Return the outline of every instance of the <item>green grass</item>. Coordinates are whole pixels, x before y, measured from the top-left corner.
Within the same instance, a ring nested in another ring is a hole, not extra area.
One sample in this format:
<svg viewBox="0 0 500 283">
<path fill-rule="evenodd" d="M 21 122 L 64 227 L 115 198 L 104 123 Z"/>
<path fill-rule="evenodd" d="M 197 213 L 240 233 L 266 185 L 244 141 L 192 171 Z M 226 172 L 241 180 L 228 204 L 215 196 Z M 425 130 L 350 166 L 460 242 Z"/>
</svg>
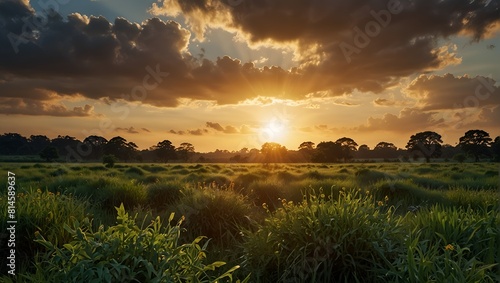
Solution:
<svg viewBox="0 0 500 283">
<path fill-rule="evenodd" d="M 430 163 L 310 164 L 164 164 L 117 164 L 111 169 L 98 164 L 58 164 L 21 162 L 0 164 L 2 168 L 16 173 L 18 232 L 20 243 L 18 273 L 49 282 L 55 274 L 50 267 L 73 272 L 80 261 L 59 265 L 46 257 L 50 255 L 66 255 L 71 251 L 65 245 L 76 240 L 65 226 L 71 227 L 87 218 L 92 219 L 90 227 L 81 230 L 89 237 L 116 229 L 116 208 L 123 203 L 129 212 L 137 213 L 144 223 L 133 228 L 139 234 L 146 233 L 158 215 L 167 220 L 174 211 L 176 217 L 163 226 L 173 228 L 180 219 L 178 246 L 189 245 L 199 246 L 209 262 L 225 261 L 230 266 L 242 266 L 231 274 L 235 279 L 244 279 L 250 274 L 252 282 L 330 282 L 334 281 L 365 282 L 500 282 L 499 256 L 500 242 L 500 185 L 498 163 Z M 120 243 L 121 239 L 115 243 L 120 250 L 117 254 L 138 257 L 131 245 Z M 7 211 L 6 186 L 0 189 L 0 211 Z M 208 245 L 203 248 L 202 242 L 192 243 L 200 236 L 208 237 Z M 5 254 L 5 233 L 0 231 L 1 250 Z M 5 232 L 6 217 L 4 212 L 0 229 Z M 36 230 L 45 237 L 36 244 Z M 73 244 L 88 246 L 93 243 L 81 241 Z M 92 265 L 92 272 L 98 272 L 100 265 Z M 139 278 L 145 274 L 132 268 Z M 37 265 L 27 259 L 38 258 Z M 7 277 L 0 277 L 0 281 L 9 282 Z M 46 248 L 49 243 L 55 244 L 53 249 Z M 144 262 L 152 260 L 148 255 Z"/>
</svg>

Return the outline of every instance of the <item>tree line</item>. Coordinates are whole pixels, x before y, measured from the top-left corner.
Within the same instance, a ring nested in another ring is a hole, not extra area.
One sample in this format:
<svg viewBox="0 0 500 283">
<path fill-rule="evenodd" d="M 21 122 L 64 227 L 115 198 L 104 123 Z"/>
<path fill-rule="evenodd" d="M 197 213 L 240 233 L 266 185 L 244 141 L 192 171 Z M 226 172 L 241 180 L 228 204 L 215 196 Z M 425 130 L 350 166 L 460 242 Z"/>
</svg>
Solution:
<svg viewBox="0 0 500 283">
<path fill-rule="evenodd" d="M 108 160 L 110 162 L 120 161 L 125 162 L 186 162 L 190 161 L 197 162 L 317 162 L 325 163 L 348 162 L 355 160 L 367 160 L 382 159 L 388 161 L 407 161 L 424 159 L 428 162 L 433 158 L 453 158 L 461 163 L 469 157 L 477 161 L 484 159 L 500 161 L 500 136 L 492 139 L 488 133 L 482 130 L 468 130 L 459 140 L 457 146 L 444 145 L 440 135 L 432 131 L 419 132 L 410 137 L 405 149 L 398 148 L 392 143 L 384 141 L 380 142 L 372 149 L 363 144 L 359 146 L 352 138 L 343 137 L 334 141 L 323 141 L 317 144 L 310 141 L 302 142 L 296 150 L 289 150 L 285 147 L 277 143 L 271 142 L 264 143 L 260 149 L 252 149 L 244 148 L 238 151 L 219 150 L 209 153 L 197 153 L 193 145 L 185 142 L 175 147 L 169 139 L 161 141 L 147 149 L 139 150 L 136 144 L 120 136 L 113 137 L 109 140 L 103 137 L 93 135 L 89 136 L 82 141 L 70 136 L 59 136 L 53 139 L 40 135 L 33 135 L 25 137 L 17 133 L 7 133 L 0 135 L 0 155 L 8 156 L 19 155 L 39 155 L 44 161 L 84 162 Z"/>
</svg>

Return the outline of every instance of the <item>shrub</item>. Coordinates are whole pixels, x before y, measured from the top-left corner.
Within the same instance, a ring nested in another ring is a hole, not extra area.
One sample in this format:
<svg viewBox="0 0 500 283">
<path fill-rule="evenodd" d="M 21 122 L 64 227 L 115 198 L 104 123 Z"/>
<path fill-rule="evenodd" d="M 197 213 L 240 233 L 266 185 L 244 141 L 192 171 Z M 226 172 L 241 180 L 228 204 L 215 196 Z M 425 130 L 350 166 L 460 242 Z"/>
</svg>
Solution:
<svg viewBox="0 0 500 283">
<path fill-rule="evenodd" d="M 123 173 L 126 173 L 128 175 L 134 175 L 141 176 L 145 175 L 145 172 L 139 168 L 134 166 L 133 166 L 129 168 Z"/>
<path fill-rule="evenodd" d="M 387 179 L 389 177 L 384 173 L 379 171 L 371 170 L 367 168 L 363 168 L 356 171 L 355 174 L 357 181 L 362 185 L 366 185 L 373 184 L 381 180 Z"/>
<path fill-rule="evenodd" d="M 280 204 L 280 199 L 284 197 L 284 185 L 282 182 L 275 179 L 269 179 L 265 180 L 252 182 L 248 188 L 248 189 L 244 188 L 244 193 L 248 195 L 254 202 L 258 206 L 262 206 L 263 203 L 265 203 L 273 210 L 277 208 Z"/>
<path fill-rule="evenodd" d="M 112 168 L 118 160 L 116 156 L 110 154 L 108 155 L 104 155 L 103 158 L 103 165 L 104 163 L 107 168 Z"/>
<path fill-rule="evenodd" d="M 384 266 L 396 258 L 402 248 L 400 244 L 404 231 L 400 218 L 394 216 L 390 210 L 383 214 L 370 196 L 360 196 L 357 191 L 351 190 L 341 193 L 338 199 L 327 198 L 323 195 L 312 195 L 301 203 L 294 204 L 283 201 L 284 207 L 277 210 L 274 214 L 269 216 L 256 232 L 246 232 L 244 265 L 255 277 L 256 281 L 269 282 L 350 282 L 354 280 L 359 281 L 376 277 L 376 273 L 380 265 Z"/>
<path fill-rule="evenodd" d="M 453 157 L 453 160 L 458 161 L 456 162 L 462 163 L 467 159 L 466 155 L 462 153 L 457 153 L 459 154 L 455 154 Z"/>
<path fill-rule="evenodd" d="M 146 189 L 147 193 L 146 199 L 147 203 L 151 208 L 160 210 L 173 203 L 180 199 L 181 195 L 181 190 L 184 186 L 180 182 L 176 181 L 169 181 L 165 182 L 160 182 L 149 185 Z"/>
<path fill-rule="evenodd" d="M 72 235 L 73 241 L 59 248 L 38 233 L 36 241 L 47 249 L 47 253 L 35 263 L 37 274 L 32 277 L 39 281 L 41 277 L 47 282 L 182 282 L 214 282 L 224 279 L 232 283 L 232 272 L 240 267 L 236 266 L 219 275 L 213 271 L 226 264 L 220 261 L 205 265 L 205 246 L 199 246 L 204 237 L 198 237 L 191 243 L 179 245 L 180 228 L 181 222 L 174 226 L 167 224 L 164 229 L 159 217 L 146 227 L 137 226 L 135 217 L 129 217 L 122 204 L 117 210 L 118 214 L 117 218 L 118 224 L 105 229 L 102 225 L 94 232 L 89 220 L 75 221 L 74 225 L 65 227 Z M 173 220 L 173 214 L 170 215 L 169 222 Z"/>
<path fill-rule="evenodd" d="M 186 235 L 188 238 L 194 235 L 203 235 L 213 240 L 217 245 L 222 246 L 241 238 L 240 231 L 240 227 L 246 227 L 248 230 L 253 224 L 252 219 L 256 217 L 254 210 L 245 197 L 231 190 L 223 190 L 209 187 L 201 188 L 188 187 L 182 191 L 183 195 L 177 203 L 176 208 L 186 219 L 185 224 L 188 231 L 190 231 L 190 235 Z"/>
<path fill-rule="evenodd" d="M 246 173 L 238 176 L 234 181 L 238 187 L 248 187 L 252 183 L 256 181 L 264 179 L 263 177 L 255 173 Z"/>
</svg>

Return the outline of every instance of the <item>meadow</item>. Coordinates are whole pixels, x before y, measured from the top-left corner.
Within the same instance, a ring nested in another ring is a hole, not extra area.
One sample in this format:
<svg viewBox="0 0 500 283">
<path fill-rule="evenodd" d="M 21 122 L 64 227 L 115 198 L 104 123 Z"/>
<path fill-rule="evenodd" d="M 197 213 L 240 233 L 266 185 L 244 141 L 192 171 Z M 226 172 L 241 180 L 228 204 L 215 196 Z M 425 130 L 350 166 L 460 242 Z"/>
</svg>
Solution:
<svg viewBox="0 0 500 283">
<path fill-rule="evenodd" d="M 0 163 L 1 172 L 14 172 L 16 177 L 16 282 L 181 282 L 500 282 L 500 169 L 498 163 L 440 163 L 248 164 L 118 164 L 111 168 L 98 164 Z M 2 187 L 0 197 L 0 255 L 3 261 L 8 256 L 7 239 L 7 187 Z M 0 282 L 15 282 L 14 277 L 7 275 L 7 266 L 2 263 Z"/>
</svg>

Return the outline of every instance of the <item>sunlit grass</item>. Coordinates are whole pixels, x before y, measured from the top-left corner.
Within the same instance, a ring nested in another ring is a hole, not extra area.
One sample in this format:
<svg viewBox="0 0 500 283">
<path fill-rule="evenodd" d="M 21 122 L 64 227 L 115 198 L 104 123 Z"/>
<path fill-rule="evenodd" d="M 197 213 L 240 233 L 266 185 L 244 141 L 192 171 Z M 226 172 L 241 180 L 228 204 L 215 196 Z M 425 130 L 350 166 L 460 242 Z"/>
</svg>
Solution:
<svg viewBox="0 0 500 283">
<path fill-rule="evenodd" d="M 221 260 L 243 267 L 233 274 L 242 279 L 251 273 L 254 282 L 329 282 L 333 279 L 369 282 L 420 282 L 428 280 L 440 282 L 449 278 L 455 282 L 500 282 L 497 251 L 500 247 L 500 188 L 498 164 L 488 163 L 440 164 L 404 163 L 335 164 L 119 164 L 109 169 L 100 164 L 55 164 L 5 163 L 0 166 L 16 173 L 17 191 L 24 194 L 18 199 L 24 227 L 32 229 L 23 236 L 31 253 L 38 252 L 43 256 L 43 248 L 34 244 L 34 226 L 48 233 L 45 239 L 58 244 L 69 242 L 68 235 L 62 227 L 86 216 L 94 217 L 94 228 L 115 226 L 116 212 L 114 207 L 124 204 L 127 209 L 144 217 L 149 224 L 157 215 L 167 220 L 171 212 L 176 212 L 176 220 L 184 217 L 180 241 L 189 243 L 201 235 L 211 238 L 207 256 L 211 261 Z M 33 265 L 24 261 L 19 268 L 23 272 L 33 272 Z M 0 196 L 0 209 L 6 210 L 5 188 Z"/>
</svg>

